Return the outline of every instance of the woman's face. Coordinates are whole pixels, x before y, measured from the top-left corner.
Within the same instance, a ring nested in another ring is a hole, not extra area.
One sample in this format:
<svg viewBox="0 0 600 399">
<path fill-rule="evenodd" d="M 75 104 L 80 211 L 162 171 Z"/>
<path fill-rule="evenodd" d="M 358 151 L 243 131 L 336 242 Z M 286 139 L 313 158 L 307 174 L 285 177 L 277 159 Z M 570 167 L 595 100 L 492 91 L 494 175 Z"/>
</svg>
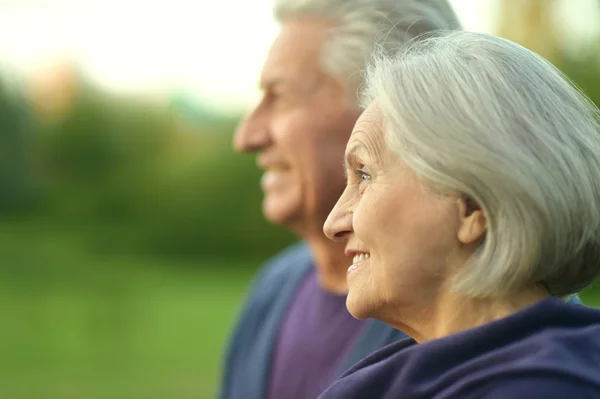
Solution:
<svg viewBox="0 0 600 399">
<path fill-rule="evenodd" d="M 425 302 L 433 300 L 446 280 L 451 267 L 462 253 L 460 240 L 456 237 L 462 223 L 460 200 L 455 196 L 443 196 L 425 188 L 416 175 L 389 150 L 384 140 L 380 113 L 375 103 L 370 105 L 357 122 L 347 146 L 345 154 L 348 181 L 345 190 L 327 219 L 324 229 L 330 239 L 347 241 L 346 253 L 351 259 L 347 274 L 349 292 L 347 303 L 349 311 L 357 318 L 374 317 L 395 324 L 389 317 L 397 307 L 415 306 L 422 308 Z"/>
</svg>

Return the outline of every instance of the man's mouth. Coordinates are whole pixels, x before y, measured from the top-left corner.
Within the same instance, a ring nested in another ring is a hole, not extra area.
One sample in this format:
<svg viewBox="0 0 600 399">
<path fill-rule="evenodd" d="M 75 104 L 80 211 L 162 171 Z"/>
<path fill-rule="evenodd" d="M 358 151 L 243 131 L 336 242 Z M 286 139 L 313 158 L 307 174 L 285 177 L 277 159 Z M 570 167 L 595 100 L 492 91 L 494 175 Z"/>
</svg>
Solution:
<svg viewBox="0 0 600 399">
<path fill-rule="evenodd" d="M 261 185 L 264 190 L 276 190 L 288 184 L 288 175 L 289 169 L 281 167 L 272 167 L 265 169 L 261 179 Z"/>
<path fill-rule="evenodd" d="M 285 172 L 289 170 L 288 168 L 281 166 L 272 166 L 264 169 L 264 172 L 267 173 L 271 172 L 276 173 Z"/>
</svg>

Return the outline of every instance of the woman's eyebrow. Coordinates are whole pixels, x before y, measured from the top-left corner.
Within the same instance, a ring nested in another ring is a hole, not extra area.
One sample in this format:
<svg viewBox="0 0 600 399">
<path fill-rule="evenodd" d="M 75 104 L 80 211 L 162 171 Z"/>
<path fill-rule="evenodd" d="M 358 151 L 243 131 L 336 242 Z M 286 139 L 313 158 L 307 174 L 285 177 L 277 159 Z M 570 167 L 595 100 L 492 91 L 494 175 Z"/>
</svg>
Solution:
<svg viewBox="0 0 600 399">
<path fill-rule="evenodd" d="M 346 153 L 345 158 L 345 164 L 346 168 L 349 168 L 351 164 L 353 164 L 358 163 L 358 159 L 357 152 L 362 149 L 366 149 L 365 145 L 361 143 L 357 143 Z"/>
<path fill-rule="evenodd" d="M 347 169 L 351 169 L 351 165 L 360 163 L 359 158 L 358 160 L 357 152 L 360 150 L 366 149 L 365 145 L 361 143 L 357 143 L 345 154 L 344 171 L 347 179 Z"/>
</svg>

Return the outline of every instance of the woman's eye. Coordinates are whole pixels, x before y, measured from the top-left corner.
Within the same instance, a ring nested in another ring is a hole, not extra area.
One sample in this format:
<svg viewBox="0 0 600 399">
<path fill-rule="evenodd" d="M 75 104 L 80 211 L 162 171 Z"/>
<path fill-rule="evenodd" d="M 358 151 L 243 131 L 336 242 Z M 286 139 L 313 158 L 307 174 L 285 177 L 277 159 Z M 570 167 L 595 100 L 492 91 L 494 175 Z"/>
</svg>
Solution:
<svg viewBox="0 0 600 399">
<path fill-rule="evenodd" d="M 371 175 L 365 171 L 363 170 L 356 170 L 355 174 L 356 173 L 359 177 L 360 179 L 360 183 L 363 183 L 368 181 L 371 180 Z"/>
</svg>

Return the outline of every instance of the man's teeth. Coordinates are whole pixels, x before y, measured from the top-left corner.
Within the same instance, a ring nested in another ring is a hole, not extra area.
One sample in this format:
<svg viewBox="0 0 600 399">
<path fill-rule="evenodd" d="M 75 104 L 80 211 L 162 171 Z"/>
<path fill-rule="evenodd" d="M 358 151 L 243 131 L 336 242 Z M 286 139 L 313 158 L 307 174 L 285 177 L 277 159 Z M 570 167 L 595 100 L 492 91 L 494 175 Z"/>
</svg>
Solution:
<svg viewBox="0 0 600 399">
<path fill-rule="evenodd" d="M 370 255 L 371 254 L 365 253 L 357 255 L 356 254 L 353 258 L 353 264 L 356 264 L 365 260 L 369 259 Z"/>
</svg>

